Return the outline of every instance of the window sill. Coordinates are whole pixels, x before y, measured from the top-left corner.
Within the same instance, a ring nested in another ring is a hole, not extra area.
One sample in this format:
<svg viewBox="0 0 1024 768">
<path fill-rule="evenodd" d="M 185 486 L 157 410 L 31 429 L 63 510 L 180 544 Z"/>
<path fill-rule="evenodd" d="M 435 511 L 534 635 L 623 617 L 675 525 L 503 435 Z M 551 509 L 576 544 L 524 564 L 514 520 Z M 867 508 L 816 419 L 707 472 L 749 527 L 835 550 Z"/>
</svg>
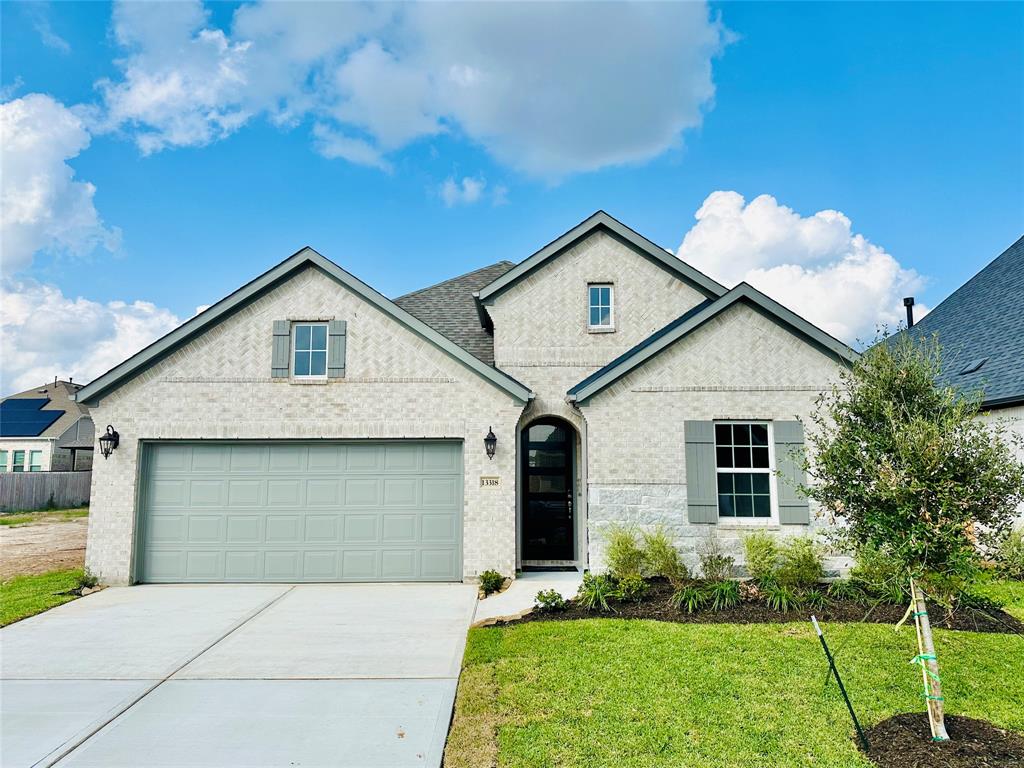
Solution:
<svg viewBox="0 0 1024 768">
<path fill-rule="evenodd" d="M 604 327 L 598 327 L 588 326 L 587 331 L 592 334 L 612 333 L 616 330 L 614 326 Z"/>
<path fill-rule="evenodd" d="M 781 530 L 781 526 L 777 520 L 768 519 L 762 520 L 752 520 L 751 522 L 739 523 L 732 520 L 728 520 L 724 521 L 720 518 L 717 526 L 719 530 L 748 530 L 752 528 L 756 528 L 772 530 Z"/>
<path fill-rule="evenodd" d="M 314 378 L 306 379 L 293 377 L 287 380 L 289 383 L 297 385 L 306 386 L 327 385 L 331 380 L 327 378 Z"/>
</svg>

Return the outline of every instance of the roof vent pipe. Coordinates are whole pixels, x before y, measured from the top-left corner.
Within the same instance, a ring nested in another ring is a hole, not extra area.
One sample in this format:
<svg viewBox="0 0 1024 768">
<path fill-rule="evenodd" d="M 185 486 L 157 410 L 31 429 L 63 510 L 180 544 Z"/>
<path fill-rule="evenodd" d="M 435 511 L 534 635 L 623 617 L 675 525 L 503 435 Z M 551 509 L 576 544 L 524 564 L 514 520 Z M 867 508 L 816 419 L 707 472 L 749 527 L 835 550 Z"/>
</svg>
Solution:
<svg viewBox="0 0 1024 768">
<path fill-rule="evenodd" d="M 907 326 L 908 330 L 914 326 L 914 321 L 913 308 L 915 304 L 915 300 L 914 297 L 905 297 L 903 300 L 903 304 L 906 309 Z"/>
</svg>

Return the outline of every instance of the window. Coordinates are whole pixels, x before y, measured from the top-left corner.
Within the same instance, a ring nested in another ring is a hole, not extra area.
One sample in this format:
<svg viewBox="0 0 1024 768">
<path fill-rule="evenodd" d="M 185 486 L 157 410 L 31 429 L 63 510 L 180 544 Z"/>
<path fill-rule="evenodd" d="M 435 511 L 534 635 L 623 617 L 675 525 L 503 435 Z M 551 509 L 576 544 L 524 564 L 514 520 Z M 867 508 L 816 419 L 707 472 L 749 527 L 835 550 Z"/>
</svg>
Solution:
<svg viewBox="0 0 1024 768">
<path fill-rule="evenodd" d="M 25 451 L 19 451 L 17 450 L 13 452 L 13 463 L 12 472 L 25 472 Z"/>
<path fill-rule="evenodd" d="M 38 472 L 42 471 L 42 451 L 34 450 L 29 452 L 29 472 Z"/>
<path fill-rule="evenodd" d="M 715 438 L 719 517 L 739 520 L 772 519 L 772 455 L 770 435 L 770 425 L 766 423 L 715 423 Z"/>
<path fill-rule="evenodd" d="M 326 323 L 295 323 L 293 327 L 293 376 L 300 378 L 326 378 L 327 372 L 327 362 L 328 328 Z"/>
<path fill-rule="evenodd" d="M 593 329 L 612 329 L 614 325 L 613 294 L 613 286 L 609 284 L 590 284 L 588 288 L 588 328 Z"/>
<path fill-rule="evenodd" d="M 0 472 L 8 472 L 8 451 L 4 450 L 0 450 Z"/>
</svg>

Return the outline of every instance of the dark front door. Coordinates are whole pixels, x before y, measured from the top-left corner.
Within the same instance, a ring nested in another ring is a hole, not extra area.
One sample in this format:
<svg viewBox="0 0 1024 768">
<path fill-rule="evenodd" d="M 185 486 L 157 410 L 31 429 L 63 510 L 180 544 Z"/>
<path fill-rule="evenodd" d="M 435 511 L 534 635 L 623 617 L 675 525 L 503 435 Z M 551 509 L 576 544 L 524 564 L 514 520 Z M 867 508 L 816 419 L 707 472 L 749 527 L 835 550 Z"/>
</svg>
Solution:
<svg viewBox="0 0 1024 768">
<path fill-rule="evenodd" d="M 545 419 L 531 424 L 522 434 L 523 490 L 522 537 L 522 560 L 575 560 L 573 514 L 573 458 L 575 450 L 574 432 L 568 424 L 558 419 Z"/>
</svg>

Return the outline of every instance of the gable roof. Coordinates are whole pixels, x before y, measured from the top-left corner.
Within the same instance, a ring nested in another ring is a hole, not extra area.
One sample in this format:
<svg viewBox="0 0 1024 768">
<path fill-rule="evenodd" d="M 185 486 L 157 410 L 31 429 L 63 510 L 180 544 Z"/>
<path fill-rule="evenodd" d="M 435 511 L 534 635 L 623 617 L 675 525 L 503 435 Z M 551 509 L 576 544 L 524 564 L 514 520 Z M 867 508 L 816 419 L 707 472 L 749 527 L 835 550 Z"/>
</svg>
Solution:
<svg viewBox="0 0 1024 768">
<path fill-rule="evenodd" d="M 68 381 L 56 380 L 9 396 L 0 401 L 0 436 L 49 439 L 57 438 L 83 418 L 88 419 L 88 408 L 74 400 L 75 395 L 82 385 Z"/>
<path fill-rule="evenodd" d="M 706 296 L 716 298 L 726 293 L 726 288 L 604 212 L 599 210 L 576 226 L 536 252 L 478 291 L 477 298 L 481 304 L 491 303 L 496 297 L 549 261 L 555 258 L 592 233 L 601 230 L 624 242 L 694 287 Z"/>
<path fill-rule="evenodd" d="M 465 274 L 410 293 L 394 299 L 394 303 L 433 328 L 488 365 L 494 365 L 493 336 L 480 325 L 473 293 L 490 283 L 515 266 L 512 261 L 501 261 Z"/>
<path fill-rule="evenodd" d="M 568 390 L 568 398 L 580 405 L 682 338 L 698 328 L 737 302 L 745 302 L 784 325 L 827 354 L 843 362 L 852 363 L 860 356 L 849 347 L 746 283 L 742 282 L 719 298 L 706 300 L 674 320 Z"/>
<path fill-rule="evenodd" d="M 1009 405 L 1024 401 L 1024 235 L 926 315 L 906 333 L 913 338 L 936 335 L 942 349 L 943 367 L 939 383 L 955 387 L 963 393 L 984 392 L 983 405 L 988 407 Z"/>
<path fill-rule="evenodd" d="M 101 396 L 110 392 L 160 360 L 210 327 L 279 285 L 299 270 L 311 266 L 317 268 L 410 330 L 430 342 L 497 387 L 523 403 L 533 397 L 529 388 L 497 369 L 486 364 L 425 323 L 311 248 L 307 246 L 205 310 L 79 390 L 77 400 L 92 405 Z"/>
</svg>

